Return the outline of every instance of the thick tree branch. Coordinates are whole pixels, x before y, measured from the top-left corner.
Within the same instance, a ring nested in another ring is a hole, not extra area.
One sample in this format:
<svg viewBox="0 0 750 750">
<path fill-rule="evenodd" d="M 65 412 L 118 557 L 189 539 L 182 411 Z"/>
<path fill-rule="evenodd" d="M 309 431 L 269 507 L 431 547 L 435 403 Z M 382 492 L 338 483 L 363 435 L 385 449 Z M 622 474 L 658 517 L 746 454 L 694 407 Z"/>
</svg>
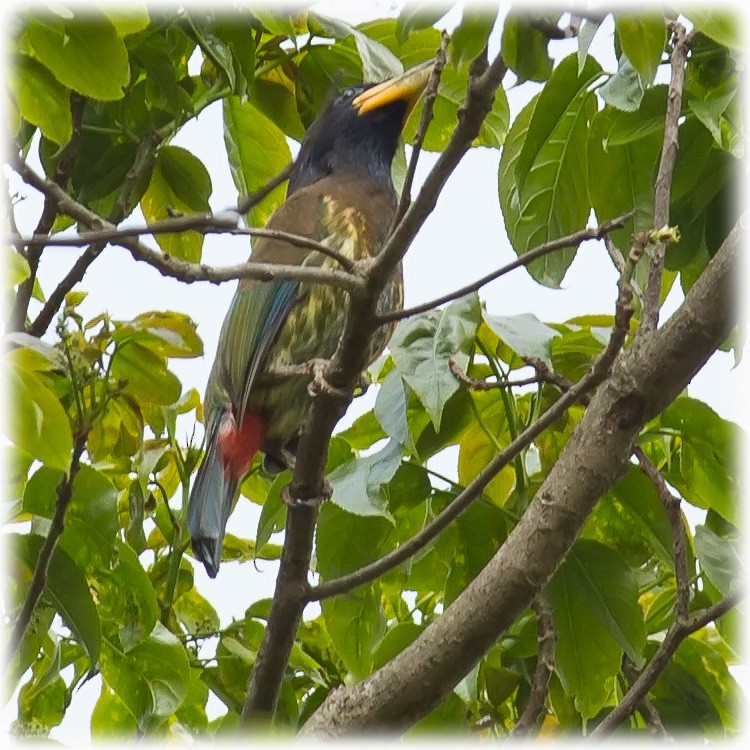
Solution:
<svg viewBox="0 0 750 750">
<path fill-rule="evenodd" d="M 632 309 L 630 305 L 631 294 L 629 282 L 636 262 L 634 257 L 627 266 L 621 278 L 614 327 L 607 346 L 594 363 L 588 373 L 577 383 L 573 385 L 543 414 L 488 463 L 470 484 L 466 486 L 444 510 L 404 544 L 377 560 L 347 575 L 323 583 L 310 589 L 308 596 L 309 601 L 318 600 L 340 594 L 374 580 L 419 552 L 478 498 L 495 476 L 549 427 L 557 421 L 567 408 L 592 391 L 605 380 L 627 336 Z"/>
<path fill-rule="evenodd" d="M 381 324 L 397 321 L 434 309 L 440 305 L 460 298 L 470 293 L 477 291 L 487 284 L 507 274 L 512 271 L 552 252 L 571 247 L 579 247 L 584 241 L 605 238 L 613 231 L 622 227 L 633 216 L 633 210 L 593 228 L 587 228 L 561 238 L 547 242 L 530 250 L 504 266 L 459 289 L 428 302 L 407 309 L 394 311 L 381 314 L 378 319 Z"/>
<path fill-rule="evenodd" d="M 737 274 L 742 232 L 737 224 L 674 314 L 654 335 L 635 341 L 618 359 L 611 375 L 597 390 L 556 463 L 506 542 L 458 598 L 405 649 L 371 676 L 356 685 L 335 689 L 304 727 L 303 733 L 331 737 L 388 727 L 391 731 L 411 725 L 438 704 L 475 664 L 497 638 L 535 598 L 559 566 L 597 501 L 626 469 L 635 438 L 645 424 L 676 398 L 735 326 L 738 316 L 733 286 Z M 707 616 L 722 614 L 735 602 L 731 601 Z"/>
<path fill-rule="evenodd" d="M 74 483 L 80 467 L 80 460 L 86 445 L 86 435 L 78 435 L 75 440 L 69 472 L 61 478 L 56 491 L 55 511 L 39 554 L 26 598 L 15 622 L 7 650 L 5 662 L 7 664 L 19 648 L 47 584 L 49 568 L 55 549 L 64 529 L 65 514 L 72 498 Z"/>
<path fill-rule="evenodd" d="M 684 27 L 678 21 L 673 28 L 674 43 L 671 58 L 671 78 L 668 91 L 663 146 L 655 186 L 653 226 L 657 229 L 669 225 L 672 177 L 677 155 L 679 122 L 687 56 L 692 40 L 692 35 L 687 35 Z M 652 251 L 647 287 L 644 293 L 640 331 L 646 333 L 654 331 L 658 325 L 659 319 L 661 288 L 666 247 L 666 243 L 656 243 Z"/>
<path fill-rule="evenodd" d="M 449 142 L 428 176 L 422 189 L 376 259 L 367 264 L 359 264 L 366 290 L 365 294 L 351 298 L 344 331 L 336 351 L 322 376 L 335 390 L 319 392 L 312 402 L 301 428 L 293 479 L 289 491 L 290 497 L 303 502 L 290 505 L 287 517 L 288 527 L 276 592 L 269 616 L 269 622 L 248 685 L 248 694 L 243 710 L 243 720 L 247 722 L 256 717 L 273 715 L 294 636 L 306 602 L 308 556 L 306 565 L 302 566 L 290 548 L 297 545 L 304 551 L 311 550 L 316 514 L 310 503 L 325 496 L 325 470 L 329 440 L 334 428 L 350 403 L 351 397 L 343 398 L 335 392 L 351 394 L 367 364 L 369 342 L 380 324 L 376 316 L 377 304 L 383 290 L 422 224 L 434 207 L 445 183 L 478 134 L 482 123 L 492 106 L 496 92 L 507 70 L 500 56 L 480 75 L 470 75 L 466 104 L 459 110 L 459 121 Z M 286 572 L 287 560 L 294 564 L 294 570 Z"/>
<path fill-rule="evenodd" d="M 639 704 L 647 695 L 649 691 L 663 671 L 682 642 L 686 638 L 727 613 L 738 604 L 742 597 L 741 592 L 734 592 L 715 604 L 698 612 L 692 617 L 684 621 L 674 620 L 665 637 L 652 658 L 638 677 L 633 683 L 621 701 L 587 738 L 593 740 L 600 740 L 609 736 L 637 709 Z"/>
</svg>

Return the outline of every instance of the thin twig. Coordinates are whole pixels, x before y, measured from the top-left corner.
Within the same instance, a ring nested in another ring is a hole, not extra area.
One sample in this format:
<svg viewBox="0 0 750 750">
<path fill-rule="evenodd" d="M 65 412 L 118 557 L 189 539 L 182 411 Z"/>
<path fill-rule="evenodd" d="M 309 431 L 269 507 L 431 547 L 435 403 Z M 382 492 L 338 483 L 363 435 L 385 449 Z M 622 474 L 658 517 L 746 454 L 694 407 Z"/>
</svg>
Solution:
<svg viewBox="0 0 750 750">
<path fill-rule="evenodd" d="M 638 709 L 647 722 L 651 734 L 657 736 L 664 738 L 668 736 L 660 715 L 657 709 L 645 695 L 638 705 Z M 624 654 L 622 661 L 622 670 L 630 685 L 638 679 L 638 671 L 630 658 Z"/>
<path fill-rule="evenodd" d="M 688 570 L 687 545 L 687 538 L 683 516 L 680 506 L 680 499 L 671 492 L 661 471 L 653 464 L 640 447 L 636 447 L 633 452 L 642 470 L 650 480 L 666 510 L 670 522 L 675 560 L 675 573 L 677 592 L 675 607 L 675 619 L 680 622 L 685 622 L 689 616 L 690 590 L 690 578 Z"/>
<path fill-rule="evenodd" d="M 364 282 L 357 276 L 339 270 L 302 266 L 251 262 L 218 268 L 174 258 L 165 253 L 153 249 L 133 238 L 125 238 L 119 244 L 129 250 L 134 259 L 150 264 L 164 275 L 176 278 L 187 283 L 206 281 L 217 283 L 238 278 L 250 278 L 263 281 L 282 280 L 291 280 L 321 283 L 345 289 L 356 294 L 364 288 Z M 53 194 L 61 211 L 69 215 L 86 226 L 99 230 L 117 230 L 113 225 L 70 197 L 61 189 L 40 177 L 27 165 L 19 160 L 12 163 L 13 167 L 25 181 Z"/>
<path fill-rule="evenodd" d="M 227 234 L 252 236 L 285 242 L 294 246 L 311 249 L 334 259 L 347 271 L 351 271 L 355 262 L 332 249 L 308 237 L 274 229 L 249 227 L 237 227 L 238 215 L 228 213 L 221 215 L 192 214 L 158 221 L 143 227 L 117 228 L 92 231 L 88 233 L 71 237 L 39 237 L 35 235 L 29 238 L 11 235 L 10 241 L 26 244 L 39 243 L 49 246 L 80 246 L 96 243 L 121 244 L 121 240 L 146 235 L 172 234 L 192 230 L 204 235 L 211 234 Z"/>
<path fill-rule="evenodd" d="M 426 132 L 433 117 L 433 110 L 438 91 L 441 76 L 446 60 L 446 50 L 451 37 L 444 31 L 441 38 L 441 43 L 435 58 L 435 64 L 432 70 L 423 96 L 424 102 L 420 119 L 414 138 L 410 160 L 407 170 L 401 195 L 389 234 L 394 230 L 403 217 L 411 202 L 411 192 L 418 162 Z"/>
<path fill-rule="evenodd" d="M 675 619 L 654 655 L 623 697 L 620 702 L 588 736 L 588 740 L 601 740 L 611 735 L 637 708 L 640 703 L 646 696 L 673 656 L 679 646 L 688 636 L 724 615 L 739 603 L 743 594 L 737 590 L 713 605 L 700 611 L 687 620 L 682 622 Z"/>
<path fill-rule="evenodd" d="M 449 358 L 448 363 L 449 370 L 457 380 L 472 390 L 481 391 L 487 391 L 495 389 L 504 389 L 525 386 L 543 382 L 543 378 L 539 376 L 516 380 L 501 380 L 493 381 L 474 378 L 470 376 L 460 368 L 453 358 Z"/>
<path fill-rule="evenodd" d="M 554 668 L 554 656 L 556 644 L 556 635 L 552 615 L 552 609 L 549 602 L 540 594 L 532 605 L 537 617 L 537 629 L 539 646 L 535 671 L 532 680 L 532 687 L 527 704 L 512 731 L 510 736 L 517 737 L 526 737 L 537 731 L 545 713 L 545 706 L 551 675 Z"/>
<path fill-rule="evenodd" d="M 70 468 L 67 474 L 62 477 L 57 487 L 56 494 L 55 511 L 39 554 L 26 598 L 13 627 L 13 631 L 8 645 L 5 663 L 7 664 L 19 648 L 47 584 L 49 568 L 55 549 L 64 529 L 65 515 L 73 495 L 73 486 L 80 467 L 80 460 L 86 445 L 86 435 L 80 434 L 75 438 Z"/>
<path fill-rule="evenodd" d="M 277 175 L 272 178 L 262 187 L 258 190 L 250 194 L 243 200 L 238 203 L 237 210 L 240 214 L 245 214 L 264 199 L 277 187 L 289 178 L 293 163 L 290 163 L 280 171 Z"/>
<path fill-rule="evenodd" d="M 380 314 L 378 319 L 381 324 L 397 321 L 425 312 L 445 303 L 450 302 L 478 290 L 487 284 L 501 277 L 522 266 L 526 266 L 536 259 L 555 251 L 567 248 L 580 246 L 584 241 L 600 239 L 615 230 L 623 227 L 632 216 L 634 212 L 630 211 L 614 219 L 604 222 L 595 228 L 587 228 L 561 238 L 547 242 L 528 251 L 509 263 L 466 286 L 428 302 L 407 309 Z"/>
<path fill-rule="evenodd" d="M 673 29 L 674 44 L 671 56 L 671 77 L 668 92 L 663 145 L 655 184 L 654 205 L 654 227 L 658 229 L 669 224 L 672 177 L 678 149 L 678 133 L 687 55 L 693 40 L 693 32 L 687 35 L 684 27 L 679 23 L 675 23 Z M 665 243 L 657 243 L 652 250 L 647 287 L 644 293 L 640 329 L 645 333 L 652 332 L 657 328 L 659 320 L 661 288 L 664 267 L 666 247 Z"/>
</svg>

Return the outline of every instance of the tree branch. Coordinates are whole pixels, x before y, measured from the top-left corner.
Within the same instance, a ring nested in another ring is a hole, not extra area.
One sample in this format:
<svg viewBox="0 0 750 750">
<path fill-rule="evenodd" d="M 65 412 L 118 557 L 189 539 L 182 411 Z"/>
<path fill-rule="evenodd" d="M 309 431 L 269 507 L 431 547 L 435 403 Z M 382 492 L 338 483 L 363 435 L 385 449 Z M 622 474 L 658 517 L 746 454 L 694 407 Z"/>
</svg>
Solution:
<svg viewBox="0 0 750 750">
<path fill-rule="evenodd" d="M 239 278 L 249 278 L 265 281 L 284 279 L 321 283 L 339 287 L 357 295 L 363 288 L 365 283 L 354 274 L 321 268 L 250 262 L 218 268 L 174 258 L 165 253 L 153 249 L 133 238 L 125 237 L 118 244 L 130 251 L 135 260 L 147 263 L 165 275 L 190 283 L 205 281 L 216 283 Z M 40 177 L 27 165 L 19 160 L 12 166 L 27 183 L 53 195 L 60 210 L 93 230 L 118 231 L 115 226 L 73 199 L 53 183 Z M 100 248 L 100 243 L 88 248 L 79 260 L 83 259 L 88 251 L 94 252 L 91 247 Z M 36 320 L 30 332 L 38 330 Z M 75 276 L 73 268 L 66 279 Z M 45 308 L 51 307 L 52 297 Z M 191 217 L 180 217 L 181 221 Z"/>
<path fill-rule="evenodd" d="M 680 506 L 680 499 L 672 494 L 662 473 L 650 460 L 639 446 L 634 449 L 633 453 L 637 459 L 642 470 L 650 480 L 666 510 L 670 522 L 675 560 L 675 573 L 677 593 L 675 607 L 675 617 L 677 621 L 684 622 L 688 619 L 690 598 L 690 578 L 688 569 L 687 546 L 687 538 L 683 516 Z"/>
<path fill-rule="evenodd" d="M 722 616 L 738 604 L 742 597 L 741 592 L 734 592 L 713 605 L 700 611 L 686 621 L 674 620 L 665 637 L 652 658 L 638 677 L 633 683 L 621 701 L 591 733 L 587 738 L 591 740 L 600 740 L 609 736 L 638 708 L 638 704 L 644 699 L 684 639 Z"/>
<path fill-rule="evenodd" d="M 637 708 L 647 722 L 652 735 L 656 735 L 665 738 L 668 736 L 658 711 L 648 698 L 644 697 L 638 704 Z M 627 655 L 623 655 L 622 670 L 631 686 L 637 679 L 639 674 L 633 663 Z"/>
<path fill-rule="evenodd" d="M 618 359 L 609 378 L 597 390 L 556 463 L 514 529 L 494 557 L 438 619 L 434 620 L 412 643 L 372 675 L 356 685 L 334 689 L 302 729 L 304 734 L 334 737 L 387 727 L 391 732 L 409 726 L 434 708 L 454 687 L 545 586 L 576 539 L 595 504 L 627 467 L 634 440 L 644 425 L 676 398 L 735 326 L 738 315 L 733 286 L 737 276 L 742 232 L 737 224 L 670 319 L 651 336 L 635 341 Z"/>
<path fill-rule="evenodd" d="M 344 593 L 374 580 L 419 552 L 428 544 L 480 496 L 492 479 L 538 436 L 558 420 L 567 408 L 600 385 L 607 376 L 627 336 L 632 309 L 630 305 L 631 293 L 629 284 L 637 259 L 631 258 L 621 277 L 615 317 L 615 325 L 607 345 L 588 372 L 578 383 L 574 384 L 535 422 L 528 427 L 488 463 L 470 484 L 466 486 L 446 508 L 408 541 L 379 559 L 351 573 L 310 588 L 307 597 L 308 601 L 314 601 Z"/>
<path fill-rule="evenodd" d="M 554 668 L 554 656 L 556 645 L 556 637 L 550 604 L 540 595 L 532 605 L 537 617 L 537 628 L 539 647 L 536 667 L 532 680 L 532 689 L 526 706 L 510 735 L 514 737 L 526 737 L 537 731 L 545 712 L 545 703 L 548 692 L 550 679 Z"/>
<path fill-rule="evenodd" d="M 354 268 L 354 261 L 321 243 L 304 236 L 274 229 L 250 227 L 244 228 L 238 226 L 238 214 L 232 212 L 216 215 L 194 214 L 175 217 L 154 222 L 146 226 L 96 230 L 72 237 L 40 237 L 35 235 L 29 238 L 11 235 L 10 240 L 19 242 L 23 244 L 38 243 L 50 246 L 81 246 L 93 243 L 122 244 L 122 240 L 145 235 L 173 234 L 191 230 L 204 234 L 224 234 L 255 236 L 284 242 L 296 246 L 311 249 L 335 260 L 348 272 Z"/>
<path fill-rule="evenodd" d="M 435 308 L 440 305 L 460 298 L 511 272 L 512 271 L 552 252 L 570 247 L 579 247 L 584 241 L 600 239 L 613 231 L 622 227 L 632 216 L 634 212 L 630 211 L 620 216 L 593 228 L 587 228 L 561 238 L 544 243 L 530 250 L 509 263 L 466 286 L 428 302 L 406 309 L 380 314 L 378 319 L 381 324 L 398 321 Z"/>
<path fill-rule="evenodd" d="M 5 663 L 7 664 L 19 648 L 47 584 L 49 568 L 55 549 L 64 529 L 65 514 L 72 498 L 74 482 L 80 467 L 80 460 L 86 445 L 86 435 L 80 434 L 75 438 L 70 468 L 67 474 L 62 477 L 57 487 L 55 509 L 48 532 L 41 547 L 28 592 L 21 610 L 14 624 L 12 633 L 7 649 Z"/>
<path fill-rule="evenodd" d="M 535 384 L 546 381 L 544 377 L 538 376 L 513 381 L 509 380 L 496 380 L 496 381 L 477 379 L 470 376 L 460 368 L 453 358 L 449 358 L 448 362 L 448 366 L 451 373 L 459 382 L 467 386 L 469 389 L 479 391 L 487 391 L 495 389 L 504 389 Z"/>
<path fill-rule="evenodd" d="M 657 230 L 669 224 L 672 177 L 678 149 L 678 133 L 687 55 L 694 35 L 686 35 L 685 28 L 679 23 L 675 23 L 673 32 L 674 44 L 671 56 L 671 77 L 668 93 L 663 146 L 655 186 L 654 209 L 654 226 Z M 639 332 L 647 333 L 656 330 L 659 320 L 661 287 L 666 247 L 665 243 L 660 242 L 654 245 L 651 257 L 647 287 L 644 293 L 640 328 Z"/>
<path fill-rule="evenodd" d="M 239 202 L 236 209 L 239 213 L 244 215 L 252 208 L 264 199 L 277 187 L 287 180 L 289 177 L 293 164 L 291 162 L 279 172 L 279 173 L 268 181 L 268 183 L 255 192 L 250 194 L 243 200 Z"/>
</svg>

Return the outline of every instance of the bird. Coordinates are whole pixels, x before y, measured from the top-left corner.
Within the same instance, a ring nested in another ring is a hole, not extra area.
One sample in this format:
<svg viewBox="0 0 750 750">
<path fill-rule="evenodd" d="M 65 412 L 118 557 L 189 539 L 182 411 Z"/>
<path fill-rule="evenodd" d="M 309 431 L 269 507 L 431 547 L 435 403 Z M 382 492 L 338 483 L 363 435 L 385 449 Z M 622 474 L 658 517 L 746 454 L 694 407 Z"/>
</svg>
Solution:
<svg viewBox="0 0 750 750">
<path fill-rule="evenodd" d="M 343 331 L 346 317 L 346 292 L 331 286 L 287 280 L 267 281 L 240 279 L 224 320 L 204 398 L 205 450 L 188 502 L 188 525 L 193 553 L 212 579 L 219 573 L 225 530 L 238 488 L 257 452 L 264 452 L 263 467 L 276 472 L 292 464 L 298 432 L 310 402 L 309 376 L 278 377 L 283 368 L 332 357 Z M 347 88 L 326 105 L 307 130 L 290 173 L 286 199 L 269 218 L 266 227 L 312 238 L 354 261 L 377 255 L 385 242 L 397 208 L 397 196 L 391 177 L 392 163 L 407 119 L 426 86 L 433 66 L 430 60 L 382 83 L 357 85 Z M 250 259 L 257 262 L 338 268 L 335 258 L 276 239 L 255 238 Z M 386 286 L 378 303 L 380 311 L 403 307 L 403 283 L 400 265 Z M 394 328 L 384 326 L 373 336 L 369 364 L 382 353 Z"/>
</svg>

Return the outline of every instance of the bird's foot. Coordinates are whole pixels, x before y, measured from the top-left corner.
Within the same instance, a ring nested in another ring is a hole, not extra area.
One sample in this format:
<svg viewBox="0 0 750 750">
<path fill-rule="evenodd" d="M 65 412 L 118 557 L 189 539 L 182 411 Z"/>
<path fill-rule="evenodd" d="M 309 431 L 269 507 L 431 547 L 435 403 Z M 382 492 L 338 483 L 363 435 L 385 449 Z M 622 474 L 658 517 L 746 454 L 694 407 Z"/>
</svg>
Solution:
<svg viewBox="0 0 750 750">
<path fill-rule="evenodd" d="M 296 498 L 291 494 L 290 485 L 284 486 L 281 493 L 281 498 L 285 505 L 289 507 L 318 507 L 324 502 L 330 499 L 333 493 L 332 488 L 328 481 L 324 479 L 324 483 L 320 493 L 314 497 L 306 498 Z"/>
<path fill-rule="evenodd" d="M 308 392 L 312 398 L 321 393 L 344 400 L 350 400 L 351 394 L 346 390 L 338 388 L 330 384 L 326 379 L 324 375 L 325 368 L 328 364 L 328 360 L 320 359 L 315 359 L 310 361 L 310 368 L 312 375 L 312 379 L 308 386 Z"/>
</svg>

